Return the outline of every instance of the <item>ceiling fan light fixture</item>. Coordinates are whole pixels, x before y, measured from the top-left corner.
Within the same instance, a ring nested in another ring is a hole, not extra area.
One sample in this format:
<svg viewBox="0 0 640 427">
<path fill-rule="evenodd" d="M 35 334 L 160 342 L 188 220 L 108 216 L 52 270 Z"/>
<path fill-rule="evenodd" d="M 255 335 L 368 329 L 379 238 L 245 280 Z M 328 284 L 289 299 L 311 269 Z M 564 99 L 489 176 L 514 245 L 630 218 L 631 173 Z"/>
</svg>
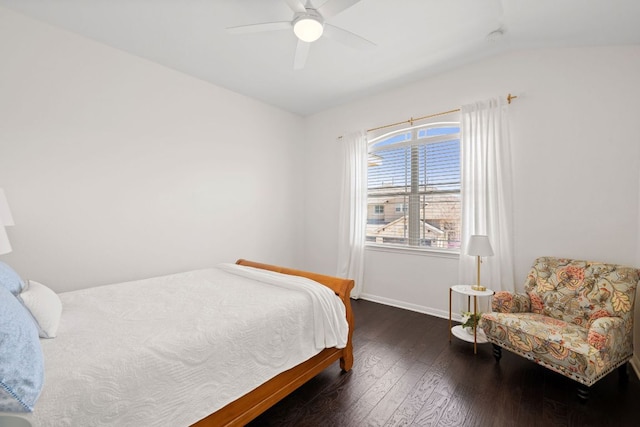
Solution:
<svg viewBox="0 0 640 427">
<path fill-rule="evenodd" d="M 295 21 L 293 28 L 295 35 L 301 40 L 305 42 L 313 42 L 317 40 L 322 36 L 323 32 L 323 25 L 321 21 L 315 17 L 307 15 L 303 16 Z"/>
</svg>

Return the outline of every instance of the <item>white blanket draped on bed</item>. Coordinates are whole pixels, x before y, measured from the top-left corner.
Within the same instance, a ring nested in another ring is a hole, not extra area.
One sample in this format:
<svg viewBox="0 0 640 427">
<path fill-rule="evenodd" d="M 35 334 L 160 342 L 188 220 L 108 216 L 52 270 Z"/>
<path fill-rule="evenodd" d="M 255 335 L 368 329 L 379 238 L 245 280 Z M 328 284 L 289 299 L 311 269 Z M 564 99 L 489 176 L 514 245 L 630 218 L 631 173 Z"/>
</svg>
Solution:
<svg viewBox="0 0 640 427">
<path fill-rule="evenodd" d="M 307 278 L 296 276 L 285 276 L 283 280 L 282 274 L 271 271 L 248 267 L 244 267 L 233 264 L 222 264 L 218 267 L 228 272 L 284 288 L 303 292 L 307 294 L 313 306 L 314 322 L 315 328 L 314 332 L 316 348 L 320 350 L 333 347 L 344 348 L 347 342 L 348 326 L 346 319 L 345 307 L 342 303 L 336 304 L 336 296 L 333 291 Z"/>
<path fill-rule="evenodd" d="M 33 413 L 24 415 L 35 427 L 116 425 L 121 426 L 188 426 L 229 403 L 278 374 L 313 356 L 326 347 L 345 347 L 348 330 L 344 305 L 331 290 L 308 279 L 228 264 L 215 268 L 59 294 L 64 307 L 57 338 L 41 341 L 45 360 L 45 386 Z"/>
</svg>

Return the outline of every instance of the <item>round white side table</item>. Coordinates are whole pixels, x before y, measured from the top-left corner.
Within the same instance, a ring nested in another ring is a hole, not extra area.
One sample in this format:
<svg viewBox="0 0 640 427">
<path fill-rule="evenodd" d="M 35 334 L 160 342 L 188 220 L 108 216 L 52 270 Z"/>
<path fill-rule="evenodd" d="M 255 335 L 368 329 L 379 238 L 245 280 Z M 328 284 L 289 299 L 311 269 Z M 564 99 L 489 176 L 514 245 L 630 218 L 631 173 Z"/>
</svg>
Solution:
<svg viewBox="0 0 640 427">
<path fill-rule="evenodd" d="M 469 285 L 457 285 L 450 287 L 449 298 L 449 327 L 450 331 L 449 338 L 449 343 L 453 335 L 460 339 L 474 344 L 474 354 L 477 354 L 477 343 L 488 343 L 486 336 L 483 331 L 476 326 L 473 334 L 466 332 L 460 324 L 452 328 L 452 296 L 453 292 L 468 296 L 468 311 L 471 312 L 470 301 L 471 297 L 473 297 L 473 314 L 476 315 L 477 311 L 477 297 L 489 297 L 493 295 L 494 291 L 488 288 L 482 291 L 475 290 Z"/>
</svg>

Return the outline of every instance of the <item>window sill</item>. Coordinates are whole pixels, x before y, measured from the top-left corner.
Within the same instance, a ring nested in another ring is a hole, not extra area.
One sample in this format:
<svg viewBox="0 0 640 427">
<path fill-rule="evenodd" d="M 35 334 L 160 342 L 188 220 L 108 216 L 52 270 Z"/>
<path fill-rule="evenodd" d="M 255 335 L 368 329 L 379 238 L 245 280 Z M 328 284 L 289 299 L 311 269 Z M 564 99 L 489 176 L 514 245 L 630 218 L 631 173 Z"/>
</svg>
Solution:
<svg viewBox="0 0 640 427">
<path fill-rule="evenodd" d="M 458 259 L 460 255 L 458 251 L 439 249 L 418 248 L 403 246 L 394 246 L 371 243 L 367 243 L 365 246 L 365 250 L 370 251 L 397 253 L 403 253 L 412 255 L 436 257 L 454 259 Z"/>
</svg>

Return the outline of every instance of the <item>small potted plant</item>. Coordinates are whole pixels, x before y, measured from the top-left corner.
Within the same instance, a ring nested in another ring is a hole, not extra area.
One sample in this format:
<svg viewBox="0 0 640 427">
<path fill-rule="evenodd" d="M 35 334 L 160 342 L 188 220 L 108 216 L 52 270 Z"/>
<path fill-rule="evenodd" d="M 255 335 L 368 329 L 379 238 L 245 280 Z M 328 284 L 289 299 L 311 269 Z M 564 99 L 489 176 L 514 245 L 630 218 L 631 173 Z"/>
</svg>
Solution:
<svg viewBox="0 0 640 427">
<path fill-rule="evenodd" d="M 482 313 L 478 313 L 474 314 L 473 312 L 465 312 L 467 311 L 461 313 L 462 317 L 461 319 L 462 323 L 462 328 L 469 334 L 473 335 L 480 319 Z"/>
</svg>

